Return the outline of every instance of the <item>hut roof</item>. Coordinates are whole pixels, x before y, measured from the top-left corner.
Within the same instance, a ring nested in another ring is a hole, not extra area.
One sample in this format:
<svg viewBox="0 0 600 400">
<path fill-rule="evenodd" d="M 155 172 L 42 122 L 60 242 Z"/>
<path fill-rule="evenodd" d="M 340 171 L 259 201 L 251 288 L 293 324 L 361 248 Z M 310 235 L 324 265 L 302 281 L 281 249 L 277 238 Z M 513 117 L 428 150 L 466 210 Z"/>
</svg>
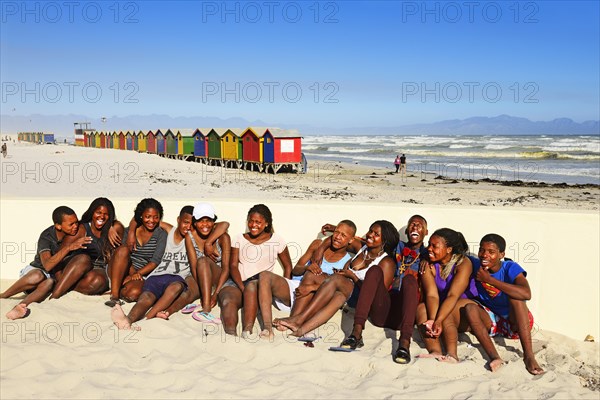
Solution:
<svg viewBox="0 0 600 400">
<path fill-rule="evenodd" d="M 274 138 L 295 138 L 302 137 L 298 130 L 289 130 L 277 128 L 269 128 L 265 129 L 268 130 Z"/>
<path fill-rule="evenodd" d="M 222 138 L 229 130 L 231 132 L 238 137 L 242 137 L 241 136 L 245 131 L 245 129 L 239 128 L 225 128 L 227 129 L 223 129 L 223 132 L 219 134 Z"/>
<path fill-rule="evenodd" d="M 212 128 L 197 128 L 195 129 L 194 130 L 194 135 L 197 132 L 199 132 L 203 134 L 205 136 L 210 132 Z"/>
<path fill-rule="evenodd" d="M 176 129 L 170 130 L 176 135 L 178 134 L 176 133 L 180 133 L 183 137 L 192 137 L 195 131 L 194 129 L 190 128 L 185 128 L 181 129 Z"/>
</svg>

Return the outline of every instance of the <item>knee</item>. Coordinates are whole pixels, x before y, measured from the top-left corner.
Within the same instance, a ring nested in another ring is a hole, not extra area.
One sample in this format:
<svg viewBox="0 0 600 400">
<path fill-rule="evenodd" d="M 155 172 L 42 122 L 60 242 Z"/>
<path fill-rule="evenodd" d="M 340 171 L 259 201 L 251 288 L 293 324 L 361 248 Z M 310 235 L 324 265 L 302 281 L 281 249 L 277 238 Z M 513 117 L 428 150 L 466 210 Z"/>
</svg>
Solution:
<svg viewBox="0 0 600 400">
<path fill-rule="evenodd" d="M 129 302 L 133 302 L 137 301 L 140 296 L 141 292 L 141 289 L 137 287 L 128 286 L 124 287 L 122 291 L 122 298 Z"/>
<path fill-rule="evenodd" d="M 264 271 L 259 274 L 259 278 L 258 280 L 261 286 L 266 284 L 266 285 L 270 284 L 272 273 L 269 271 Z"/>
<path fill-rule="evenodd" d="M 370 269 L 366 272 L 364 281 L 377 280 L 379 280 L 383 278 L 383 270 L 377 266 L 373 266 L 375 267 L 368 268 Z"/>
<path fill-rule="evenodd" d="M 253 281 L 246 284 L 244 290 L 244 297 L 247 295 L 256 295 L 257 289 L 258 284 L 257 281 Z"/>
<path fill-rule="evenodd" d="M 50 278 L 47 278 L 38 285 L 43 288 L 45 290 L 50 291 L 53 287 L 55 282 L 54 279 Z"/>
<path fill-rule="evenodd" d="M 173 296 L 177 296 L 179 294 L 183 291 L 184 287 L 183 283 L 179 282 L 175 282 L 170 284 L 169 284 L 165 290 L 166 294 Z"/>
<path fill-rule="evenodd" d="M 29 283 L 35 285 L 39 284 L 45 280 L 48 280 L 42 271 L 35 270 L 37 271 L 32 271 L 32 272 L 29 278 Z"/>
<path fill-rule="evenodd" d="M 94 275 L 86 277 L 84 282 L 82 282 L 83 289 L 82 292 L 89 295 L 98 294 L 104 290 L 107 285 L 107 282 L 105 278 L 96 274 L 92 274 Z"/>
<path fill-rule="evenodd" d="M 476 320 L 476 319 L 479 315 L 479 306 L 475 304 L 470 303 L 470 304 L 465 305 L 463 309 L 465 315 L 470 322 Z"/>
<path fill-rule="evenodd" d="M 202 271 L 210 267 L 209 259 L 207 257 L 203 256 L 197 260 L 196 267 L 198 271 Z"/>
<path fill-rule="evenodd" d="M 80 270 L 85 270 L 85 269 L 90 267 L 91 265 L 91 259 L 89 255 L 85 254 L 78 254 L 74 256 L 73 256 L 70 262 L 70 264 L 75 265 L 75 269 L 76 268 Z"/>
<path fill-rule="evenodd" d="M 402 279 L 402 287 L 409 288 L 413 289 L 412 288 L 416 289 L 418 288 L 418 284 L 417 279 L 415 276 L 407 274 Z"/>
<path fill-rule="evenodd" d="M 516 316 L 527 316 L 529 312 L 529 310 L 524 300 L 521 300 L 509 299 L 510 311 Z"/>
<path fill-rule="evenodd" d="M 114 255 L 113 256 L 115 259 L 120 258 L 126 258 L 130 256 L 130 251 L 128 247 L 124 246 L 120 246 L 114 251 Z"/>
</svg>

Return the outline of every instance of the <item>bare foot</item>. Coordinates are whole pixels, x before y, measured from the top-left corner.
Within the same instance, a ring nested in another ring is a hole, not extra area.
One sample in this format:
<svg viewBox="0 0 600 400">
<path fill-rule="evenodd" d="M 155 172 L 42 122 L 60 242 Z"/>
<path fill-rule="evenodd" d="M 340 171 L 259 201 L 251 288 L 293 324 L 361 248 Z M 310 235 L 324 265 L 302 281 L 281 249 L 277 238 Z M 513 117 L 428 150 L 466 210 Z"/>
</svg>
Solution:
<svg viewBox="0 0 600 400">
<path fill-rule="evenodd" d="M 540 367 L 535 358 L 536 357 L 532 357 L 530 358 L 525 358 L 524 361 L 528 372 L 533 375 L 540 375 L 545 373 L 545 371 Z"/>
<path fill-rule="evenodd" d="M 489 362 L 489 367 L 491 371 L 491 372 L 495 372 L 501 368 L 504 364 L 504 362 L 502 359 L 498 358 L 496 359 L 494 359 Z"/>
<path fill-rule="evenodd" d="M 286 326 L 281 325 L 281 319 L 279 318 L 275 318 L 272 323 L 273 327 L 279 331 L 285 331 L 289 328 L 284 327 Z"/>
<path fill-rule="evenodd" d="M 29 315 L 30 311 L 24 303 L 19 303 L 10 311 L 6 314 L 6 318 L 13 320 L 27 317 Z"/>
<path fill-rule="evenodd" d="M 159 318 L 167 320 L 169 319 L 169 312 L 167 311 L 161 311 L 156 314 L 157 319 L 158 318 Z"/>
<path fill-rule="evenodd" d="M 279 324 L 276 328 L 281 331 L 290 330 L 293 332 L 297 331 L 299 327 L 292 318 L 284 318 L 279 320 Z"/>
<path fill-rule="evenodd" d="M 437 360 L 439 360 L 444 357 L 441 353 L 429 353 L 425 354 L 420 354 L 415 357 L 417 358 L 421 358 L 425 359 L 429 358 L 433 358 Z"/>
<path fill-rule="evenodd" d="M 459 363 L 459 361 L 458 357 L 453 355 L 448 354 L 439 358 L 438 357 L 438 361 L 447 363 L 451 364 L 455 364 Z"/>
<path fill-rule="evenodd" d="M 262 340 L 263 339 L 267 340 L 271 342 L 274 340 L 274 334 L 272 329 L 270 330 L 268 329 L 264 329 L 260 332 L 259 336 Z"/>
<path fill-rule="evenodd" d="M 124 312 L 121 306 L 118 304 L 111 309 L 111 318 L 115 326 L 120 330 L 140 330 L 140 327 L 132 327 L 131 322 Z"/>
</svg>

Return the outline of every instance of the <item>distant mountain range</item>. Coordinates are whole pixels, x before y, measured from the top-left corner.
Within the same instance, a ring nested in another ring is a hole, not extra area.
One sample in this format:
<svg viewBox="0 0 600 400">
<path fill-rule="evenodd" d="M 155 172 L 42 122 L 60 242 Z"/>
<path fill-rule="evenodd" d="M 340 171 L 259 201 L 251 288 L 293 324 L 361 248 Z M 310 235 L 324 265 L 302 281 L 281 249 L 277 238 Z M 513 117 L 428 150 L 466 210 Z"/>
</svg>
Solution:
<svg viewBox="0 0 600 400">
<path fill-rule="evenodd" d="M 20 131 L 40 131 L 53 132 L 58 138 L 71 138 L 73 134 L 73 122 L 91 122 L 91 126 L 98 130 L 148 130 L 160 128 L 230 127 L 265 126 L 275 126 L 283 128 L 298 129 L 303 135 L 392 135 L 396 134 L 407 135 L 470 135 L 491 134 L 514 135 L 542 134 L 551 135 L 600 135 L 600 121 L 587 121 L 578 123 L 568 118 L 560 118 L 549 121 L 534 121 L 524 118 L 502 115 L 495 117 L 474 117 L 461 120 L 457 119 L 428 123 L 405 125 L 393 127 L 376 127 L 344 128 L 318 127 L 307 125 L 295 125 L 267 122 L 259 120 L 249 121 L 242 118 L 223 119 L 215 117 L 173 117 L 166 115 L 135 115 L 123 117 L 108 117 L 104 123 L 98 118 L 91 118 L 81 115 L 47 115 L 35 114 L 27 116 L 14 116 L 3 114 L 0 117 L 0 133 L 5 134 L 14 134 Z"/>
</svg>

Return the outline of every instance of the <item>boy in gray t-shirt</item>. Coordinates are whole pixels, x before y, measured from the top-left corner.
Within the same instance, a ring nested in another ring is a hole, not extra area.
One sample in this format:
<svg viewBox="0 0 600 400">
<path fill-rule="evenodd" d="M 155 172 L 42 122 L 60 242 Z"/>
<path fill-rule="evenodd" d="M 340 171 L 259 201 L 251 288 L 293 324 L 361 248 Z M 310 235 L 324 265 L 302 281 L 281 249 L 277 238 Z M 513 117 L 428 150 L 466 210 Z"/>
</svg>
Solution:
<svg viewBox="0 0 600 400">
<path fill-rule="evenodd" d="M 91 237 L 85 236 L 73 241 L 64 239 L 68 237 L 72 237 L 78 232 L 79 222 L 77 216 L 71 208 L 64 206 L 60 206 L 53 211 L 52 217 L 54 224 L 43 231 L 38 239 L 37 250 L 34 260 L 21 270 L 19 279 L 3 293 L 0 294 L 0 298 L 5 299 L 21 292 L 28 293 L 25 298 L 5 315 L 12 320 L 27 317 L 30 311 L 28 307 L 30 303 L 43 301 L 51 292 L 55 282 L 54 272 L 72 261 L 76 261 L 74 257 L 70 257 L 72 251 L 83 248 L 91 242 Z"/>
<path fill-rule="evenodd" d="M 119 304 L 115 305 L 111 312 L 111 317 L 115 325 L 120 329 L 131 329 L 131 324 L 144 318 L 149 319 L 156 317 L 167 319 L 169 314 L 165 311 L 183 291 L 187 290 L 187 284 L 185 278 L 191 273 L 185 245 L 185 235 L 191 230 L 193 206 L 186 206 L 181 209 L 178 219 L 176 228 L 163 223 L 162 225 L 168 232 L 165 251 L 160 263 L 148 276 L 144 283 L 141 296 L 127 316 Z"/>
</svg>

